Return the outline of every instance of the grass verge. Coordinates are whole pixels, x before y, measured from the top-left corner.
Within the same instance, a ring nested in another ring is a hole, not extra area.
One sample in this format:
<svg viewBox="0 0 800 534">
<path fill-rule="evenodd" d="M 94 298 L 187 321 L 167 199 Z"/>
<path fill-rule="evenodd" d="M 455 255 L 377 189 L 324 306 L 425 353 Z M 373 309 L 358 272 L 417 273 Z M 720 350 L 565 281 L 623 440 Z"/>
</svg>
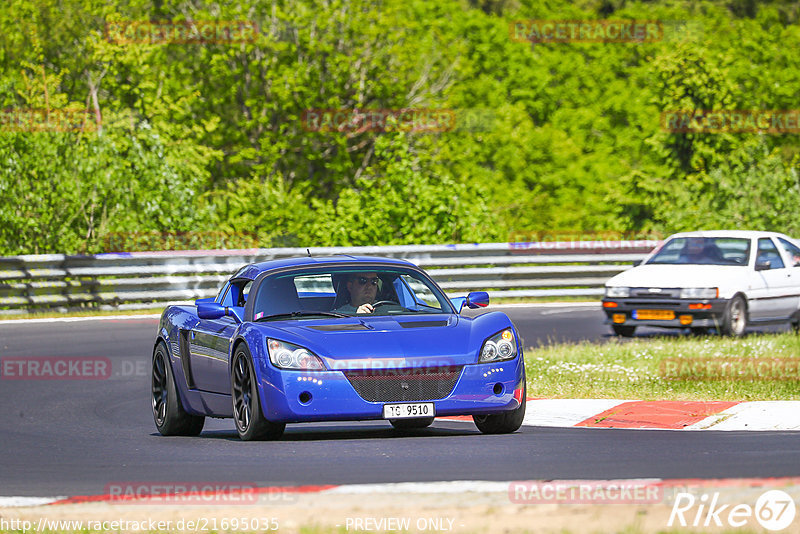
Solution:
<svg viewBox="0 0 800 534">
<path fill-rule="evenodd" d="M 764 400 L 800 400 L 800 335 L 788 334 L 755 334 L 736 339 L 718 336 L 616 340 L 601 344 L 585 342 L 573 344 L 559 344 L 527 349 L 525 353 L 529 397 L 564 398 L 608 398 L 642 400 L 720 400 L 741 401 Z"/>
</svg>

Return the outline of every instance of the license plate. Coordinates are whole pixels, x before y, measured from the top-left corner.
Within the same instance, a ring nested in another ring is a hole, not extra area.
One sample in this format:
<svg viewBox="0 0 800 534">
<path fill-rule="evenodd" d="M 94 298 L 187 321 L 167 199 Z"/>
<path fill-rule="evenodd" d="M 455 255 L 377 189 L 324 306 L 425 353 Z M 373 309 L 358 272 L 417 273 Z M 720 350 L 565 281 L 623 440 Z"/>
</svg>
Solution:
<svg viewBox="0 0 800 534">
<path fill-rule="evenodd" d="M 411 418 L 422 417 L 433 417 L 435 414 L 434 403 L 405 403 L 401 404 L 388 404 L 383 406 L 383 419 L 389 419 Z"/>
<path fill-rule="evenodd" d="M 635 310 L 633 315 L 634 319 L 641 320 L 675 320 L 675 312 L 672 310 Z"/>
</svg>

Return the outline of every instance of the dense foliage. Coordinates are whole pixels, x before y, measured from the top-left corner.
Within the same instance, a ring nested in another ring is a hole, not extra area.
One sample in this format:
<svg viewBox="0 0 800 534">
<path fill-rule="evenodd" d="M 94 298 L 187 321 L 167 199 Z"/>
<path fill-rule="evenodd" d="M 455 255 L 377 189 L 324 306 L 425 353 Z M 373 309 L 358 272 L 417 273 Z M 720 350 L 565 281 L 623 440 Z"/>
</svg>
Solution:
<svg viewBox="0 0 800 534">
<path fill-rule="evenodd" d="M 797 110 L 800 88 L 800 6 L 795 2 L 566 0 L 236 0 L 124 0 L 111 5 L 103 0 L 4 0 L 0 16 L 0 254 L 61 252 L 74 253 L 129 249 L 267 246 L 305 246 L 500 241 L 538 231 L 652 233 L 704 228 L 762 228 L 800 234 L 799 131 L 763 133 L 671 133 L 662 127 L 662 112 L 674 110 Z M 514 20 L 661 20 L 665 33 L 657 42 L 520 42 L 511 36 Z M 453 128 L 405 132 L 389 119 L 386 129 L 309 127 L 308 110 L 360 110 L 414 109 L 453 110 L 457 119 Z M 258 26 L 251 38 L 200 43 L 116 39 L 113 28 L 147 20 L 176 23 L 184 21 L 245 21 Z M 58 116 L 80 117 L 67 127 L 53 127 Z"/>
</svg>

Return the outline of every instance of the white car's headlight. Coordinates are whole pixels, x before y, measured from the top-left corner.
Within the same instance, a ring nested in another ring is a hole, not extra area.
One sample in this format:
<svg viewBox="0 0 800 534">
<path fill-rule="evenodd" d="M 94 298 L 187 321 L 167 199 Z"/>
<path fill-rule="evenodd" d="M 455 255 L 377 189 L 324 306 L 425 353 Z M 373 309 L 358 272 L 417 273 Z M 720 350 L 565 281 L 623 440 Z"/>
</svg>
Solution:
<svg viewBox="0 0 800 534">
<path fill-rule="evenodd" d="M 629 297 L 630 293 L 630 287 L 606 287 L 606 291 L 605 293 L 606 297 L 613 298 L 622 298 Z"/>
<path fill-rule="evenodd" d="M 496 334 L 485 341 L 481 349 L 479 363 L 509 360 L 517 356 L 517 346 L 514 334 L 510 328 L 502 331 Z"/>
<path fill-rule="evenodd" d="M 685 288 L 681 289 L 680 298 L 683 299 L 711 299 L 718 298 L 719 293 L 718 288 L 714 287 L 715 288 Z"/>
<path fill-rule="evenodd" d="M 325 370 L 323 363 L 314 353 L 303 347 L 286 342 L 267 338 L 267 344 L 270 360 L 274 365 L 282 369 L 303 370 Z"/>
</svg>

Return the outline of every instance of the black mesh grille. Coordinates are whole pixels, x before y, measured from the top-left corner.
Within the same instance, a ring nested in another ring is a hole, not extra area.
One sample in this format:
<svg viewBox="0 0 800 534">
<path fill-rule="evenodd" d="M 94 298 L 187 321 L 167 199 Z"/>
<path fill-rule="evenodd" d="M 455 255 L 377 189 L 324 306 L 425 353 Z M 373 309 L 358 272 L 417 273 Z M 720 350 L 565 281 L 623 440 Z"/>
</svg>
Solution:
<svg viewBox="0 0 800 534">
<path fill-rule="evenodd" d="M 443 399 L 451 393 L 461 372 L 462 366 L 448 367 L 353 371 L 344 371 L 345 375 L 356 391 L 365 400 L 371 402 L 410 402 Z"/>
<path fill-rule="evenodd" d="M 650 288 L 630 288 L 630 296 L 633 297 L 662 298 L 673 298 L 671 299 L 679 298 L 681 290 L 680 288 L 660 288 L 660 291 L 650 291 Z"/>
</svg>

